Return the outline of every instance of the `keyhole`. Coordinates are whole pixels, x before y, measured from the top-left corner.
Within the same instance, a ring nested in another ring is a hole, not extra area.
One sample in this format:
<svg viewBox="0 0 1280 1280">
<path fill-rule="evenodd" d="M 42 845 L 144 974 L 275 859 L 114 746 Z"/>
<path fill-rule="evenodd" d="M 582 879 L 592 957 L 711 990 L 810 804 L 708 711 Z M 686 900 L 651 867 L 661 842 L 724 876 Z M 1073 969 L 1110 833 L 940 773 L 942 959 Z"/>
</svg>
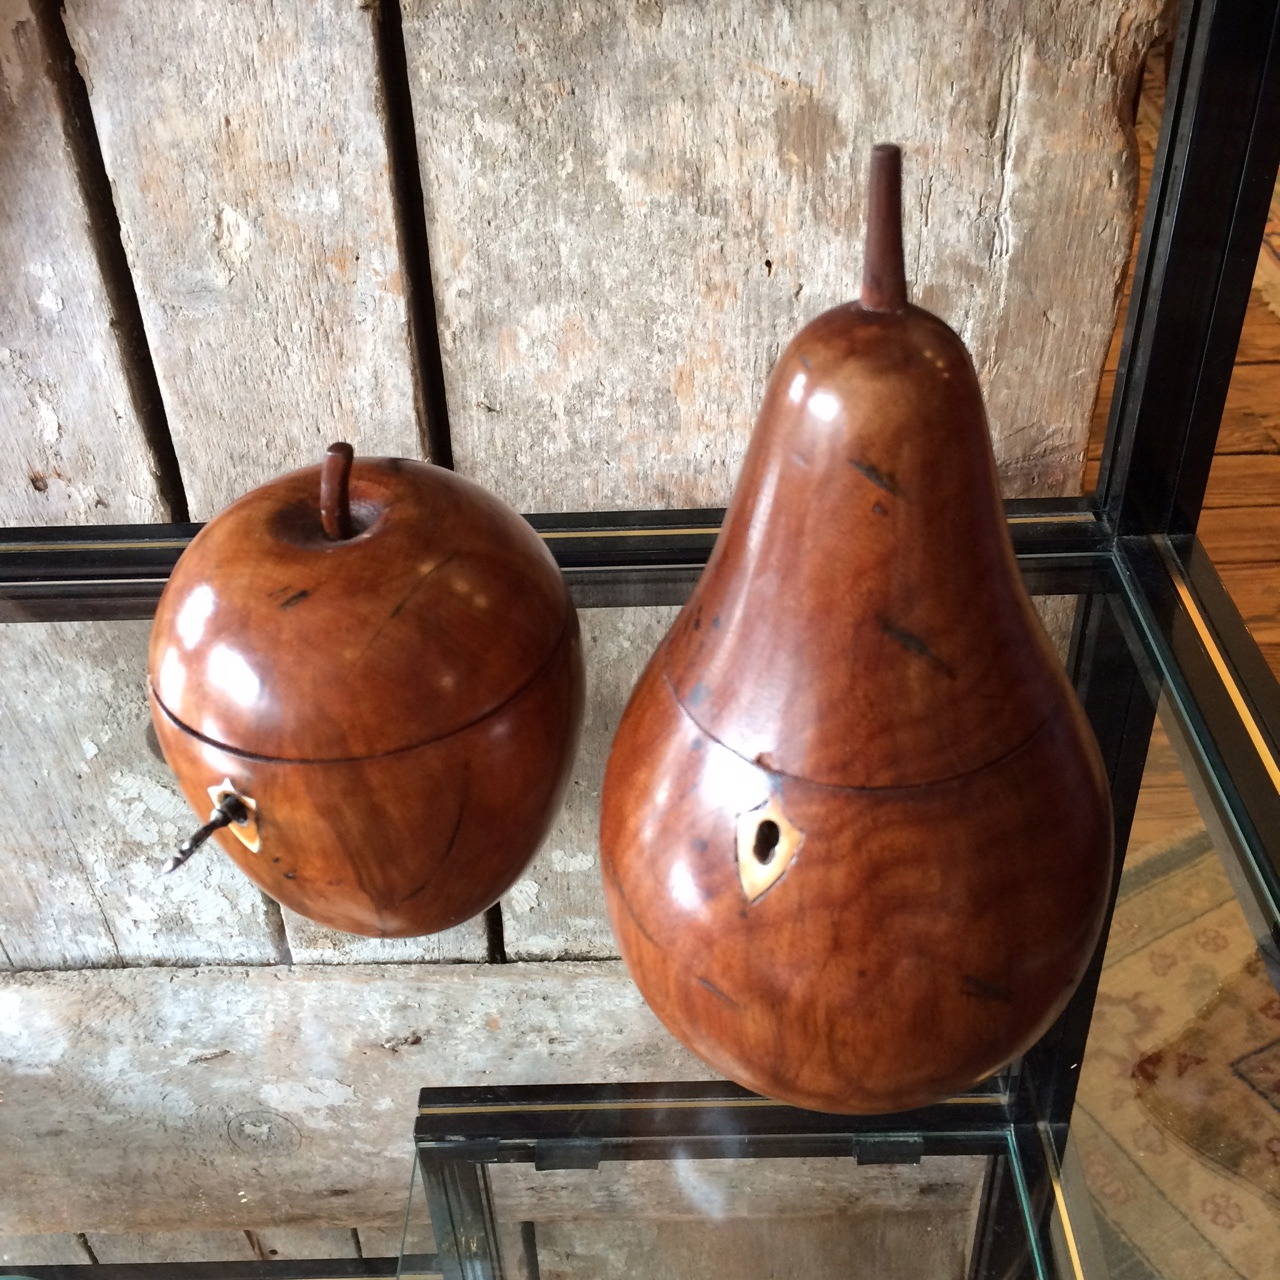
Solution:
<svg viewBox="0 0 1280 1280">
<path fill-rule="evenodd" d="M 248 822 L 250 814 L 248 809 L 238 795 L 228 792 L 219 792 L 215 802 L 216 808 L 225 812 L 232 822 L 238 825 L 244 825 Z"/>
<path fill-rule="evenodd" d="M 764 820 L 758 825 L 753 846 L 753 855 L 761 865 L 768 865 L 772 860 L 777 850 L 780 837 L 780 830 L 776 822 L 769 820 Z"/>
</svg>

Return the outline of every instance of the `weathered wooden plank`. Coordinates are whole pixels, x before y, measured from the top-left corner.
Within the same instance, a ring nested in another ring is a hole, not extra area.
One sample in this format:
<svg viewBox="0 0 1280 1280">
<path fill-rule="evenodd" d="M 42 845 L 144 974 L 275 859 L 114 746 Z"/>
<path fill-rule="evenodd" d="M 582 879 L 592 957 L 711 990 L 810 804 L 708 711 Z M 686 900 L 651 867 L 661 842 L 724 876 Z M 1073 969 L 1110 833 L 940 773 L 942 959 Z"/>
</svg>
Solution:
<svg viewBox="0 0 1280 1280">
<path fill-rule="evenodd" d="M 408 1256 L 434 1253 L 437 1248 L 437 1241 L 426 1191 L 421 1176 L 414 1176 L 409 1204 L 400 1206 L 395 1217 L 380 1223 L 362 1223 L 358 1229 L 361 1254 L 365 1258 Z"/>
<path fill-rule="evenodd" d="M 512 8 L 494 0 L 406 1 L 404 19 L 455 456 L 460 468 L 525 510 L 720 504 L 727 497 L 775 352 L 806 319 L 856 293 L 866 154 L 872 141 L 893 138 L 906 148 L 907 258 L 920 301 L 954 324 L 970 344 L 984 382 L 1008 494 L 1076 492 L 1093 397 L 1115 316 L 1115 297 L 1131 244 L 1136 161 L 1123 125 L 1137 65 L 1155 30 L 1156 0 L 1099 6 L 872 2 L 855 23 L 834 3 L 781 7 L 764 0 L 734 0 L 709 24 L 701 4 L 537 3 Z"/>
<path fill-rule="evenodd" d="M 174 6 L 115 0 L 68 0 L 66 24 L 86 81 L 193 519 L 206 518 L 237 495 L 288 468 L 315 461 L 332 438 L 349 438 L 361 453 L 419 456 L 407 321 L 372 31 L 375 6 L 342 0 L 257 0 L 232 6 L 205 0 Z"/>
<path fill-rule="evenodd" d="M 179 1231 L 175 1232 L 145 1233 L 91 1234 L 86 1239 L 99 1263 L 164 1263 L 253 1260 L 259 1256 L 245 1231 L 217 1231 L 213 1232 Z"/>
<path fill-rule="evenodd" d="M 404 1208 L 411 1166 L 410 1136 L 419 1086 L 707 1078 L 708 1071 L 661 1029 L 618 962 L 549 964 L 332 966 L 184 969 L 143 968 L 9 974 L 0 979 L 0 1059 L 6 1079 L 0 1133 L 8 1177 L 0 1206 L 0 1233 L 258 1229 L 274 1224 L 339 1228 L 364 1221 L 389 1222 Z"/>
<path fill-rule="evenodd" d="M 91 1262 L 90 1254 L 77 1234 L 64 1233 L 53 1235 L 0 1236 L 0 1264 L 10 1267 L 57 1265 L 83 1265 Z"/>
<path fill-rule="evenodd" d="M 13 525 L 146 522 L 170 518 L 155 476 L 153 459 L 129 382 L 117 322 L 94 245 L 90 211 L 64 131 L 71 127 L 55 82 L 59 74 L 28 0 L 0 0 L 0 94 L 4 123 L 0 153 L 0 387 L 0 524 Z"/>
<path fill-rule="evenodd" d="M 277 959 L 275 908 L 221 855 L 209 850 L 179 872 L 161 879 L 158 868 L 197 823 L 163 765 L 147 748 L 145 685 L 147 623 L 114 622 L 6 625 L 0 650 L 0 808 L 11 817 L 0 831 L 0 966 L 29 969 L 131 964 L 223 962 L 270 963 Z"/>
<path fill-rule="evenodd" d="M 291 961 L 298 964 L 416 963 L 482 961 L 488 958 L 487 932 L 482 916 L 442 933 L 413 938 L 372 938 L 349 934 L 326 928 L 287 909 L 281 908 Z"/>
<path fill-rule="evenodd" d="M 618 955 L 605 913 L 598 858 L 599 798 L 604 769 L 612 739 L 633 685 L 679 611 L 673 607 L 638 609 L 588 609 L 579 612 L 587 677 L 587 698 L 581 743 L 561 814 L 530 867 L 503 900 L 504 943 L 511 959 L 605 958 Z"/>
<path fill-rule="evenodd" d="M 407 1205 L 400 1206 L 399 1211 L 393 1218 L 377 1223 L 362 1223 L 357 1230 L 361 1255 L 366 1258 L 397 1257 L 434 1253 L 437 1249 L 437 1240 L 426 1191 L 421 1176 L 415 1176 L 412 1185 L 412 1194 Z"/>
<path fill-rule="evenodd" d="M 248 1234 L 257 1256 L 266 1260 L 277 1259 L 327 1259 L 359 1257 L 355 1230 L 350 1229 L 301 1228 L 286 1226 L 263 1228 Z"/>
<path fill-rule="evenodd" d="M 404 1223 L 402 1214 L 393 1224 L 361 1225 L 356 1232 L 362 1257 L 371 1258 L 398 1257 L 401 1253 L 404 1240 Z M 435 1247 L 425 1203 L 420 1206 L 421 1212 L 415 1216 L 407 1252 L 433 1252 Z"/>
<path fill-rule="evenodd" d="M 1071 638 L 1080 597 L 1072 595 L 1032 596 L 1032 603 L 1060 661 L 1065 663 L 1069 654 Z"/>
</svg>

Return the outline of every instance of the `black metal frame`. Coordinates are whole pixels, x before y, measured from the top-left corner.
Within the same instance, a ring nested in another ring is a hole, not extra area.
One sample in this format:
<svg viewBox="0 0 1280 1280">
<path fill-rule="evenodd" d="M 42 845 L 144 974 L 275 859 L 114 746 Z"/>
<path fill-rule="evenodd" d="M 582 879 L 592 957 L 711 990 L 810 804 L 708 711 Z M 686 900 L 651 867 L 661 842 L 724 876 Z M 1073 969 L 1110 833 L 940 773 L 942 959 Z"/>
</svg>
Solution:
<svg viewBox="0 0 1280 1280">
<path fill-rule="evenodd" d="M 1011 538 L 1032 591 L 1083 594 L 1070 663 L 1111 771 L 1120 849 L 1126 841 L 1158 697 L 1195 766 L 1260 943 L 1280 974 L 1280 690 L 1194 536 L 1280 152 L 1280 3 L 1274 0 L 1185 0 L 1099 483 L 1090 498 L 1006 503 Z M 637 1087 L 651 1105 L 618 1112 L 574 1111 L 587 1086 L 538 1092 L 544 1112 L 522 1112 L 520 1133 L 476 1106 L 493 1102 L 450 1090 L 448 1144 L 426 1116 L 418 1120 L 420 1166 L 447 1237 L 438 1262 L 467 1279 L 498 1274 L 474 1251 L 467 1262 L 450 1243 L 485 1227 L 489 1211 L 479 1168 L 488 1159 L 603 1159 L 642 1142 L 650 1156 L 706 1146 L 706 1153 L 815 1150 L 889 1141 L 888 1155 L 958 1148 L 994 1154 L 972 1277 L 1034 1274 L 1033 1260 L 1010 1249 L 1009 1217 L 1033 1209 L 1040 1223 L 1041 1266 L 1048 1260 L 1057 1189 L 1055 1162 L 1062 1156 L 1102 952 L 1066 1013 L 1023 1063 L 975 1098 L 907 1116 L 880 1118 L 817 1117 L 764 1104 L 744 1109 L 732 1085 Z M 0 622 L 148 618 L 169 572 L 198 525 L 0 530 Z M 710 552 L 723 512 L 700 510 L 529 516 L 563 570 L 580 607 L 682 601 Z M 320 1264 L 277 1263 L 93 1268 L 100 1280 L 165 1274 L 262 1280 L 317 1273 Z M 331 1276 L 390 1274 L 384 1261 L 346 1260 L 321 1267 Z M 31 1267 L 29 1275 L 70 1279 L 78 1267 Z M 672 1098 L 698 1099 L 705 1109 L 670 1108 Z"/>
</svg>

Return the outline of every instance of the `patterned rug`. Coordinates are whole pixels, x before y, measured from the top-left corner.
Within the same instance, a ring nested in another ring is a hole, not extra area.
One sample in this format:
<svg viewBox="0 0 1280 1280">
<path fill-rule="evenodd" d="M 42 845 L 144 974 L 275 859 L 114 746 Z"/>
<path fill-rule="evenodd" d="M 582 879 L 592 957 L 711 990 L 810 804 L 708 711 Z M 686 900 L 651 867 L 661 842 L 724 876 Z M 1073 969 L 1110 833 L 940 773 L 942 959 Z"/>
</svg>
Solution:
<svg viewBox="0 0 1280 1280">
<path fill-rule="evenodd" d="M 1112 1276 L 1126 1280 L 1276 1280 L 1280 1275 L 1280 1003 L 1220 861 L 1198 823 L 1162 845 L 1131 852 L 1123 879 L 1072 1125 L 1075 1149 L 1094 1200 L 1097 1225 Z"/>
</svg>

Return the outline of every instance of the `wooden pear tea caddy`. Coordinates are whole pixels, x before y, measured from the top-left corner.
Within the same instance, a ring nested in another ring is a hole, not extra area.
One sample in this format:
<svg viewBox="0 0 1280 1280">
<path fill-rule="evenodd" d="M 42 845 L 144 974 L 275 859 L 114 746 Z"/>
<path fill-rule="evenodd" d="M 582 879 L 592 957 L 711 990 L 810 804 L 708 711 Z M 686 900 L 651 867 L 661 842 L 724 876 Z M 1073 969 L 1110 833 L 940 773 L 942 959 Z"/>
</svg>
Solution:
<svg viewBox="0 0 1280 1280">
<path fill-rule="evenodd" d="M 610 918 L 624 958 L 648 1003 L 678 1038 L 732 1081 L 790 1104 L 832 1112 L 885 1113 L 923 1105 L 973 1085 L 1031 1046 L 1063 1008 L 1091 959 L 1105 909 L 1112 865 L 1111 803 L 1095 741 L 1022 585 L 1006 529 L 984 409 L 974 369 L 962 341 L 938 318 L 909 304 L 903 268 L 899 150 L 882 145 L 873 151 L 861 299 L 819 315 L 796 336 L 773 371 L 732 503 L 704 575 L 636 686 L 613 745 L 603 790 L 602 863 Z"/>
<path fill-rule="evenodd" d="M 283 904 L 325 925 L 361 934 L 400 937 L 444 930 L 487 908 L 516 880 L 553 818 L 574 752 L 582 709 L 583 676 L 576 615 L 553 557 L 525 520 L 478 486 L 442 468 L 403 459 L 353 458 L 349 444 L 332 445 L 323 465 L 296 471 L 250 492 L 206 525 L 179 559 L 156 611 L 149 656 L 151 710 L 158 741 L 193 808 L 210 818 L 169 865 L 179 865 L 210 835 L 260 887 Z"/>
</svg>

